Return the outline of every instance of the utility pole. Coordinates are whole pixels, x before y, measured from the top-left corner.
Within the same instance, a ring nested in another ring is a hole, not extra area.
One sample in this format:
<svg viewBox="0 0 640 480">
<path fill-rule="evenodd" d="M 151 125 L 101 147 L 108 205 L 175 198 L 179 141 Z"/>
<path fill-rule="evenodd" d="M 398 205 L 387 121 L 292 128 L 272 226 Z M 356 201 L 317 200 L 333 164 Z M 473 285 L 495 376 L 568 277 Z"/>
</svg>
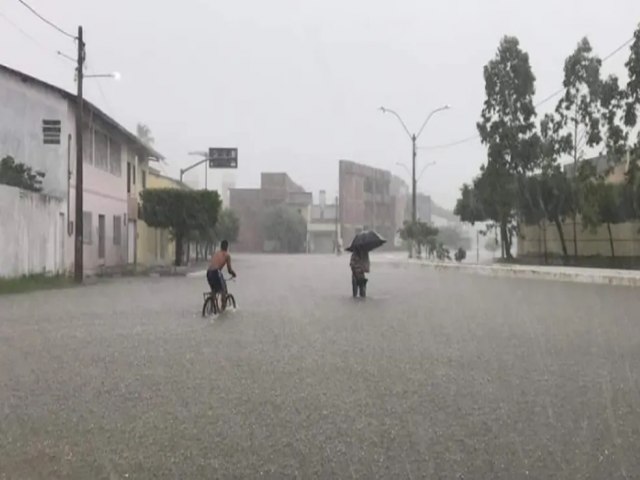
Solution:
<svg viewBox="0 0 640 480">
<path fill-rule="evenodd" d="M 339 206 L 338 201 L 339 203 L 339 198 L 337 195 L 335 198 L 335 248 L 336 254 L 340 254 L 339 247 Z"/>
<path fill-rule="evenodd" d="M 79 25 L 78 29 L 77 46 L 77 67 L 76 78 L 77 82 L 76 143 L 76 163 L 75 202 L 75 247 L 74 270 L 74 281 L 81 284 L 83 280 L 83 69 L 85 57 L 85 45 L 83 39 L 83 28 Z"/>
<path fill-rule="evenodd" d="M 415 134 L 411 136 L 412 142 L 412 223 L 416 224 L 417 218 L 417 199 L 416 188 L 417 184 L 416 179 L 416 143 L 417 139 Z"/>
</svg>

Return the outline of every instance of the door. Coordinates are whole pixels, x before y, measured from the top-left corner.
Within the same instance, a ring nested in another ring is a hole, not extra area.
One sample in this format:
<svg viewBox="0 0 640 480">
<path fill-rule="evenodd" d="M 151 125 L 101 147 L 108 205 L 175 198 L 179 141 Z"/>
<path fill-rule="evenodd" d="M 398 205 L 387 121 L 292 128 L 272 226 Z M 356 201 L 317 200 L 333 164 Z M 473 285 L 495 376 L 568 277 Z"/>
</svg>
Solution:
<svg viewBox="0 0 640 480">
<path fill-rule="evenodd" d="M 64 213 L 59 213 L 58 237 L 57 239 L 58 243 L 57 248 L 57 257 L 56 272 L 63 272 L 65 269 L 65 249 L 66 229 L 67 231 L 65 215 Z"/>
<path fill-rule="evenodd" d="M 105 215 L 98 215 L 98 256 L 99 260 L 103 260 L 104 262 L 105 256 L 105 248 L 106 224 Z"/>
<path fill-rule="evenodd" d="M 137 235 L 136 220 L 131 220 L 128 224 L 128 263 L 132 264 L 136 263 L 136 259 L 135 255 L 136 251 L 136 233 Z"/>
</svg>

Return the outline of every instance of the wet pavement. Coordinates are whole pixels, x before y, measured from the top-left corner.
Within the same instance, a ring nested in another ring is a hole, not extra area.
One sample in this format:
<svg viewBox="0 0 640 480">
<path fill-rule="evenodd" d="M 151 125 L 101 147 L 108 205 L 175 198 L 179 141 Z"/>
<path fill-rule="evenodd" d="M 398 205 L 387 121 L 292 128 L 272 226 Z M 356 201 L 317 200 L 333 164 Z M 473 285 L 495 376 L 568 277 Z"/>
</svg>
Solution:
<svg viewBox="0 0 640 480">
<path fill-rule="evenodd" d="M 240 307 L 216 320 L 200 318 L 203 278 L 150 278 L 116 279 L 82 288 L 0 297 L 0 479 L 276 478 L 589 479 L 640 478 L 640 294 L 633 288 L 482 277 L 458 272 L 373 262 L 367 301 L 351 300 L 347 256 L 243 256 L 234 263 L 240 277 L 231 286 Z"/>
</svg>

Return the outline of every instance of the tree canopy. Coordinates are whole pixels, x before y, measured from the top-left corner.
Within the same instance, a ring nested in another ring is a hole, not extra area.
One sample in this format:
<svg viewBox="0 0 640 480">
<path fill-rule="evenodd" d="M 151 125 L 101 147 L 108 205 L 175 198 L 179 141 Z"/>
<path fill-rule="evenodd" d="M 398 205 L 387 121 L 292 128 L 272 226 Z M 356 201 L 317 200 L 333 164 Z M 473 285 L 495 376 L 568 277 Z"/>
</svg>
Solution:
<svg viewBox="0 0 640 480">
<path fill-rule="evenodd" d="M 306 244 L 307 230 L 307 225 L 303 216 L 299 213 L 286 206 L 277 206 L 268 210 L 265 214 L 263 222 L 263 230 L 265 239 L 276 243 L 276 247 L 279 252 L 286 253 L 299 253 L 304 252 Z"/>
<path fill-rule="evenodd" d="M 136 127 L 136 134 L 139 139 L 146 145 L 150 147 L 156 142 L 152 134 L 150 127 L 143 123 L 138 123 Z"/>
<path fill-rule="evenodd" d="M 485 101 L 477 127 L 483 144 L 487 146 L 487 162 L 473 185 L 481 201 L 484 217 L 498 223 L 503 239 L 507 258 L 511 258 L 511 230 L 515 221 L 514 217 L 522 189 L 521 185 L 522 177 L 536 168 L 540 143 L 535 124 L 536 113 L 533 101 L 535 90 L 535 77 L 531 69 L 528 54 L 521 49 L 517 38 L 505 36 L 501 41 L 495 56 L 484 68 L 485 90 Z M 460 206 L 465 212 L 465 204 Z"/>
<path fill-rule="evenodd" d="M 176 253 L 175 264 L 180 265 L 182 260 L 183 242 L 190 234 L 204 232 L 215 227 L 221 205 L 221 200 L 217 192 L 204 190 L 195 191 L 163 188 L 159 189 L 145 189 L 141 194 L 143 220 L 151 227 L 168 229 L 176 242 Z"/>
<path fill-rule="evenodd" d="M 640 178 L 637 162 L 640 158 L 640 132 L 637 127 L 640 104 L 640 25 L 635 31 L 627 63 L 628 81 L 624 86 L 614 74 L 601 79 L 602 61 L 594 52 L 588 38 L 583 38 L 564 62 L 562 95 L 554 111 L 545 115 L 537 125 L 533 95 L 535 91 L 535 77 L 531 69 L 528 56 L 515 37 L 503 37 L 495 55 L 484 68 L 485 90 L 486 97 L 477 126 L 487 153 L 486 161 L 475 178 L 462 186 L 454 212 L 465 222 L 489 221 L 498 227 L 506 258 L 510 258 L 511 238 L 521 224 L 545 226 L 547 221 L 556 227 L 565 258 L 569 254 L 563 229 L 564 220 L 573 218 L 574 255 L 577 255 L 577 225 L 582 222 L 582 228 L 592 230 L 606 225 L 611 246 L 611 256 L 615 255 L 611 225 L 640 218 Z M 626 169 L 624 181 L 618 185 L 606 181 L 611 170 L 624 162 Z M 598 169 L 584 159 L 587 154 L 597 155 L 598 149 L 602 156 Z M 574 161 L 566 172 L 561 163 L 566 158 Z M 601 164 L 604 160 L 609 164 L 604 172 Z"/>
</svg>

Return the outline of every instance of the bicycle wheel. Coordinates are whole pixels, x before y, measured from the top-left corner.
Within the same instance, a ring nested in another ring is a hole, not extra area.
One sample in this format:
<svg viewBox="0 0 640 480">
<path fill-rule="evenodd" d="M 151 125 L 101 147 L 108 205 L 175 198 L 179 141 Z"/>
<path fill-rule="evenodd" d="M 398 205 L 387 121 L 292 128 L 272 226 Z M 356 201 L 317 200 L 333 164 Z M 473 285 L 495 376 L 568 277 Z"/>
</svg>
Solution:
<svg viewBox="0 0 640 480">
<path fill-rule="evenodd" d="M 236 307 L 236 302 L 234 297 L 231 293 L 227 295 L 226 308 L 228 308 L 231 306 L 234 310 Z"/>
<path fill-rule="evenodd" d="M 221 312 L 219 301 L 220 294 L 215 294 L 212 299 L 212 312 L 215 316 L 216 315 Z"/>
<path fill-rule="evenodd" d="M 212 296 L 208 296 L 205 300 L 202 309 L 202 317 L 205 317 L 214 313 L 215 312 L 215 308 L 214 303 Z"/>
</svg>

